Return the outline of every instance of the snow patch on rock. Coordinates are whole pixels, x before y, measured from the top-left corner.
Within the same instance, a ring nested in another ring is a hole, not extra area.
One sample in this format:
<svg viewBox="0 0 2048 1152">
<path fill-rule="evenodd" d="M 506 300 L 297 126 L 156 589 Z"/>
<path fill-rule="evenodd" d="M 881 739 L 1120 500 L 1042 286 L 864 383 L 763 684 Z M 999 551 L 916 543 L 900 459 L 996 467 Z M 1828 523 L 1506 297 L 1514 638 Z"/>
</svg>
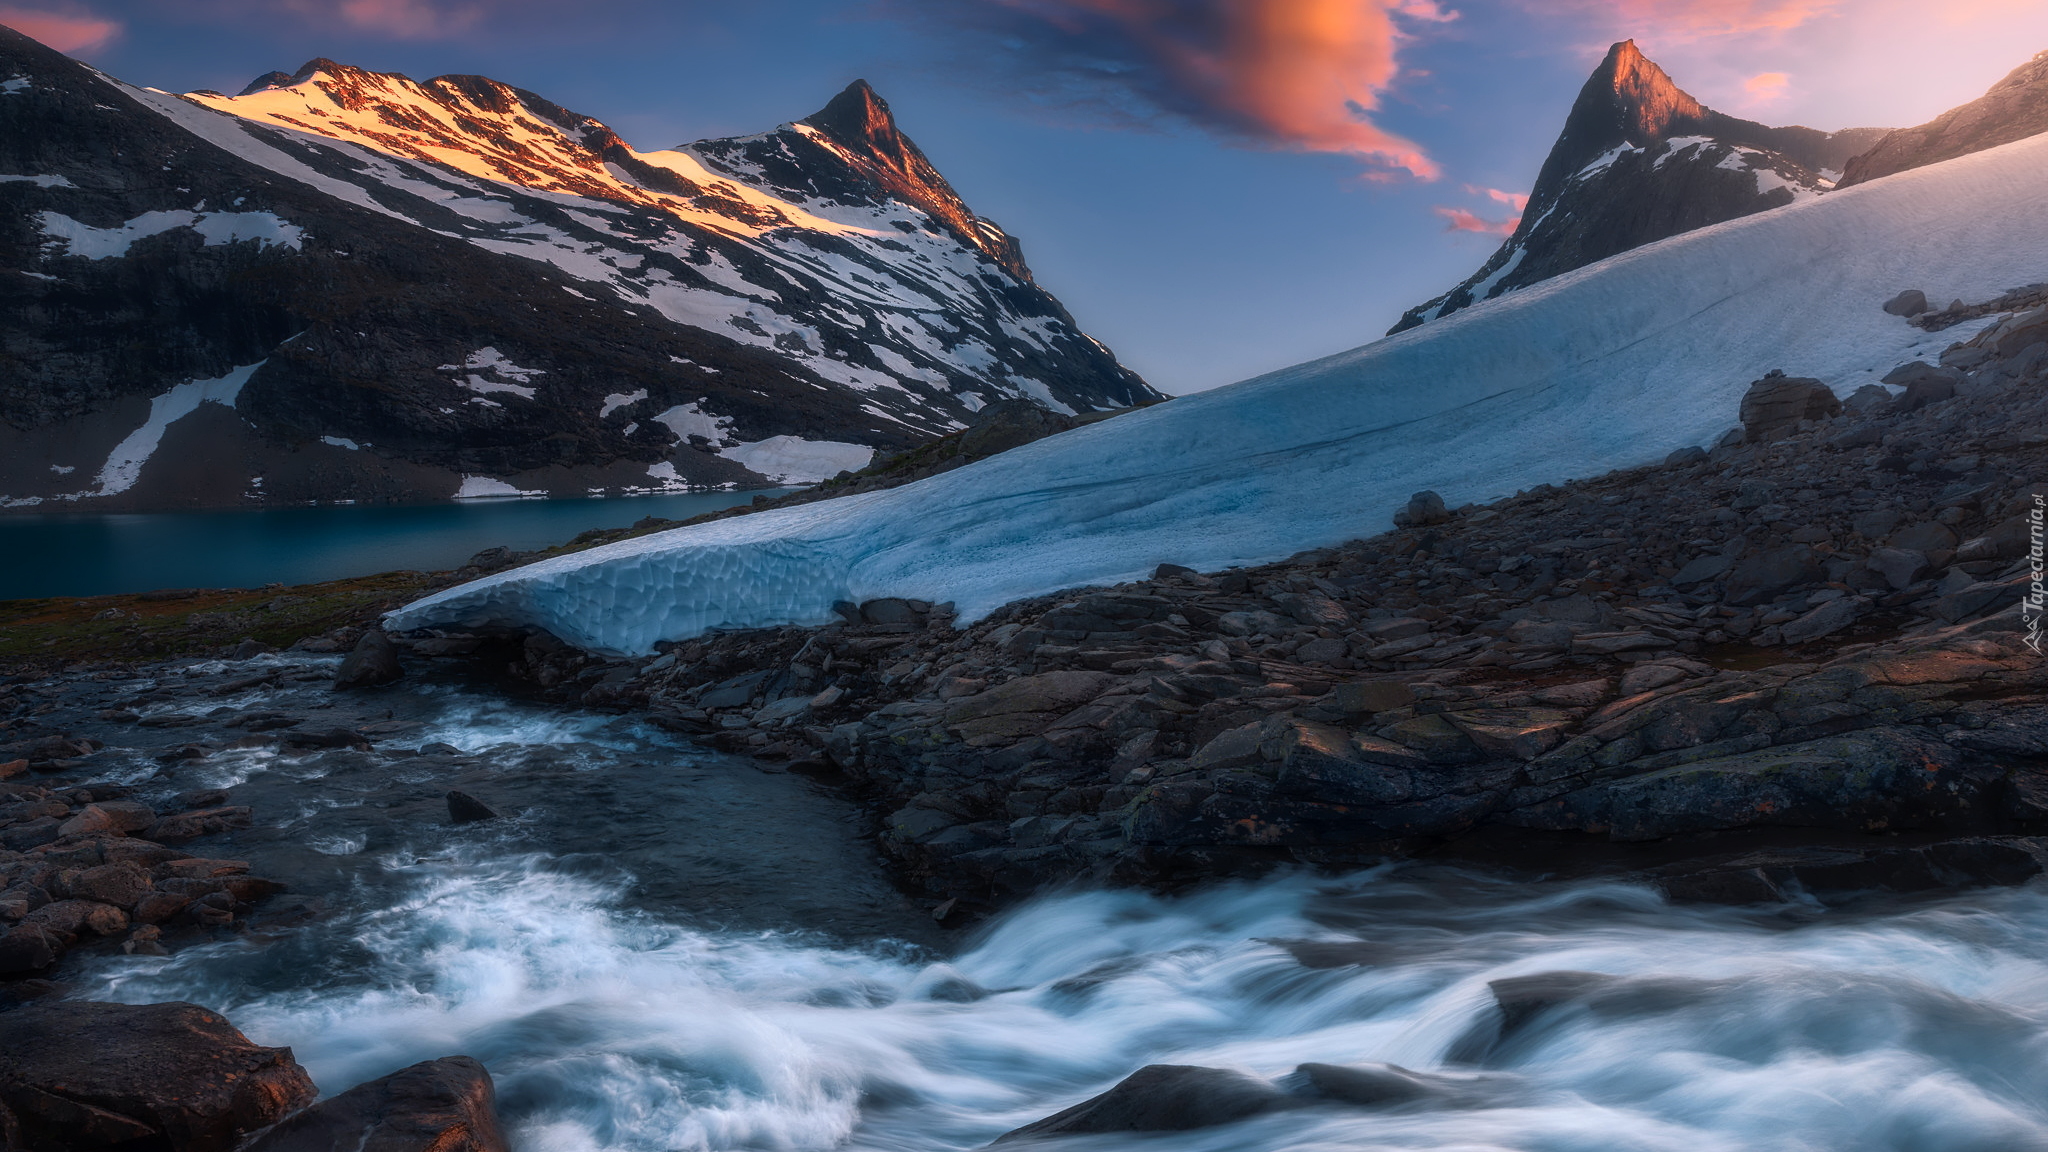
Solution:
<svg viewBox="0 0 2048 1152">
<path fill-rule="evenodd" d="M 819 482 L 837 475 L 840 471 L 856 471 L 867 466 L 873 459 L 874 449 L 864 445 L 827 441 L 813 441 L 794 436 L 778 435 L 757 442 L 736 444 L 720 449 L 720 455 L 738 462 L 752 471 L 779 482 L 803 484 Z"/>
<path fill-rule="evenodd" d="M 191 228 L 201 236 L 208 247 L 240 241 L 256 241 L 260 247 L 302 248 L 304 231 L 269 212 L 199 212 L 183 210 L 162 210 L 144 213 L 116 228 L 96 228 L 51 210 L 37 213 L 38 226 L 53 253 L 95 260 L 126 256 L 132 245 L 139 240 L 181 228 Z"/>
<path fill-rule="evenodd" d="M 522 490 L 504 481 L 492 477 L 477 475 L 464 475 L 454 498 L 458 500 L 513 497 L 543 497 L 545 492 Z"/>
<path fill-rule="evenodd" d="M 243 386 L 264 361 L 239 367 L 219 378 L 187 381 L 152 399 L 150 413 L 142 426 L 121 441 L 110 453 L 95 479 L 96 495 L 111 495 L 127 490 L 137 482 L 142 468 L 156 450 L 166 429 L 174 422 L 196 410 L 203 403 L 215 403 L 232 409 Z"/>
</svg>

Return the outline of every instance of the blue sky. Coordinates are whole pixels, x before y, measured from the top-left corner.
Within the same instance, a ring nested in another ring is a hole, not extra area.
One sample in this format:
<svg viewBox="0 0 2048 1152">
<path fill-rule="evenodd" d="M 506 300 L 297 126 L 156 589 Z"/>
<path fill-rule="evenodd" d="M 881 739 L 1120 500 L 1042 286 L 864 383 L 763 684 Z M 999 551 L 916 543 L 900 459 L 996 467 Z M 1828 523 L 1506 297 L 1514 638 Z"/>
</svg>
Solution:
<svg viewBox="0 0 2048 1152">
<path fill-rule="evenodd" d="M 1570 0 L 1027 0 L 582 0 L 11 0 L 0 17 L 122 78 L 169 90 L 238 89 L 254 76 L 317 56 L 422 77 L 454 72 L 485 73 L 605 121 L 640 148 L 765 129 L 815 110 L 850 79 L 867 78 L 972 206 L 1018 236 L 1039 279 L 1128 364 L 1171 393 L 1203 389 L 1364 343 L 1483 261 L 1500 236 L 1466 229 L 1508 223 L 1585 75 L 1612 40 L 1632 36 L 1698 98 L 1739 116 L 1825 128 L 1916 123 L 1975 95 L 2048 43 L 2048 5 L 2028 0 Z"/>
</svg>

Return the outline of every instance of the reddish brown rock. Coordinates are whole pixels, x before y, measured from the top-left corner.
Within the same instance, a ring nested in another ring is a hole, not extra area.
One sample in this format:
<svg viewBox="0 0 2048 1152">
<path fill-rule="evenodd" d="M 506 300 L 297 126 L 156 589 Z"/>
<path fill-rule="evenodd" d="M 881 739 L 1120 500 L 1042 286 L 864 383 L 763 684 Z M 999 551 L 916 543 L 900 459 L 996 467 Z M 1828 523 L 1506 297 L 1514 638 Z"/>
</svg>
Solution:
<svg viewBox="0 0 2048 1152">
<path fill-rule="evenodd" d="M 312 1101 L 316 1089 L 288 1049 L 254 1045 L 219 1014 L 188 1003 L 136 1005 L 70 1001 L 37 1004 L 0 1015 L 0 1101 L 17 1116 L 26 1152 L 66 1152 L 147 1142 L 174 1152 L 226 1152 L 248 1135 Z"/>
</svg>

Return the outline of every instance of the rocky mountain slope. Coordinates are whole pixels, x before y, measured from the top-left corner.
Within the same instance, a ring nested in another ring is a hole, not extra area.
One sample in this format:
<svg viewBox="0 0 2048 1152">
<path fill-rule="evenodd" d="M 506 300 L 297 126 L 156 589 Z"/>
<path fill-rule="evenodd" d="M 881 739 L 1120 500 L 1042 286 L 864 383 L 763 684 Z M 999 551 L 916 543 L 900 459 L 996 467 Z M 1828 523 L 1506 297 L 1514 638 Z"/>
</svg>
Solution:
<svg viewBox="0 0 2048 1152">
<path fill-rule="evenodd" d="M 1666 237 L 1815 196 L 1831 187 L 1849 159 L 1884 136 L 1885 129 L 1861 128 L 1829 133 L 1803 127 L 1773 127 L 1716 112 L 1683 91 L 1630 41 L 1617 42 L 1584 85 L 1535 183 L 1519 227 L 1478 271 L 1451 291 L 1408 311 L 1390 332 L 1403 331 L 1476 303 Z"/>
<path fill-rule="evenodd" d="M 0 274 L 14 283 L 0 309 L 0 507 L 66 505 L 107 510 L 347 499 L 429 499 L 522 492 L 561 495 L 819 479 L 963 425 L 985 403 L 1021 397 L 1061 412 L 1103 410 L 1158 398 L 1035 284 L 1014 240 L 970 211 L 861 82 L 812 117 L 757 136 L 640 153 L 598 122 L 481 76 L 416 81 L 320 61 L 260 80 L 241 95 L 173 95 L 123 84 L 0 28 Z"/>
<path fill-rule="evenodd" d="M 1993 86 L 1984 97 L 1951 110 L 1924 125 L 1896 130 L 1847 164 L 1840 186 L 1844 187 L 2019 140 L 2048 130 L 2048 51 L 2043 51 Z"/>
</svg>

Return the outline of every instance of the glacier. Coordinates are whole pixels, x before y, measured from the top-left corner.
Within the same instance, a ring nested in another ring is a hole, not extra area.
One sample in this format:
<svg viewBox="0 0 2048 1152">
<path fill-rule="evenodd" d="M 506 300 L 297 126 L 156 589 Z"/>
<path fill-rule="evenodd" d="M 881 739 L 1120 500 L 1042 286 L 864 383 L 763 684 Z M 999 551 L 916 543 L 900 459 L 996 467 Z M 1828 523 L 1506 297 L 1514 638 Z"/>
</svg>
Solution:
<svg viewBox="0 0 2048 1152">
<path fill-rule="evenodd" d="M 536 626 L 590 650 L 632 655 L 710 630 L 828 622 L 834 602 L 897 596 L 954 602 L 964 623 L 1022 596 L 1143 577 L 1162 561 L 1208 570 L 1265 562 L 1387 530 L 1394 510 L 1414 491 L 1434 488 L 1452 505 L 1493 500 L 1524 488 L 1654 462 L 1681 446 L 1707 444 L 1732 425 L 1746 385 L 1772 368 L 1822 379 L 1844 395 L 1907 360 L 1932 357 L 1970 327 L 1927 334 L 1880 309 L 1901 288 L 1921 287 L 1931 300 L 1982 299 L 2048 274 L 2048 134 L 1653 243 L 1360 348 L 1080 428 L 904 487 L 681 528 L 564 556 L 450 588 L 389 614 L 388 628 Z"/>
</svg>

